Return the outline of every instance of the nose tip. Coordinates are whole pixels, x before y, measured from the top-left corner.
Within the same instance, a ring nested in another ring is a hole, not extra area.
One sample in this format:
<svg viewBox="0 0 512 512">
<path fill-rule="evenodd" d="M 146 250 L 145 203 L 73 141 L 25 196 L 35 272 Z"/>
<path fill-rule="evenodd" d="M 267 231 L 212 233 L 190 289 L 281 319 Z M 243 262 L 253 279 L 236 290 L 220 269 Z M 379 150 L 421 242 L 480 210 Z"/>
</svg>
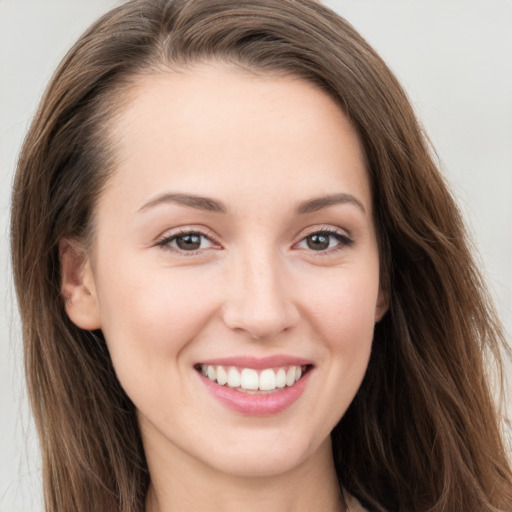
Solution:
<svg viewBox="0 0 512 512">
<path fill-rule="evenodd" d="M 279 275 L 274 268 L 267 266 L 264 272 L 253 272 L 247 267 L 239 279 L 231 281 L 229 296 L 224 305 L 223 315 L 225 324 L 232 330 L 245 334 L 254 340 L 262 340 L 275 338 L 280 334 L 289 330 L 298 323 L 300 315 L 292 296 L 289 284 L 283 274 Z"/>
<path fill-rule="evenodd" d="M 230 329 L 241 333 L 245 333 L 252 339 L 258 341 L 275 338 L 280 334 L 290 329 L 296 322 L 291 319 L 293 315 L 281 308 L 275 310 L 271 312 L 267 310 L 264 312 L 255 308 L 244 308 L 244 306 L 235 308 L 231 307 L 225 312 L 224 317 L 225 323 Z"/>
<path fill-rule="evenodd" d="M 272 339 L 291 328 L 295 322 L 289 321 L 290 315 L 283 311 L 272 313 L 272 318 L 268 315 L 264 315 L 254 310 L 248 310 L 242 311 L 239 309 L 237 313 L 233 313 L 233 307 L 225 314 L 225 323 L 231 329 L 240 333 L 246 333 L 252 339 L 256 341 L 260 341 L 268 339 Z"/>
</svg>

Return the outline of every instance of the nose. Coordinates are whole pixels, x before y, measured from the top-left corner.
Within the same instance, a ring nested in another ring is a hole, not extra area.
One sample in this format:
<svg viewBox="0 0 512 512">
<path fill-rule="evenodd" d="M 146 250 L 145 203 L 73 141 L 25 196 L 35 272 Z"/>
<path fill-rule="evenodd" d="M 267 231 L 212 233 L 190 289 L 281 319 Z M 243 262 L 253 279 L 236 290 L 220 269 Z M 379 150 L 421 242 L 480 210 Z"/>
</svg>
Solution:
<svg viewBox="0 0 512 512">
<path fill-rule="evenodd" d="M 292 328 L 299 322 L 300 314 L 294 299 L 292 285 L 277 257 L 267 254 L 259 248 L 259 250 L 253 250 L 250 255 L 240 256 L 239 261 L 235 262 L 230 272 L 229 287 L 223 310 L 223 319 L 227 327 L 240 333 L 244 333 L 254 339 L 271 339 Z"/>
</svg>

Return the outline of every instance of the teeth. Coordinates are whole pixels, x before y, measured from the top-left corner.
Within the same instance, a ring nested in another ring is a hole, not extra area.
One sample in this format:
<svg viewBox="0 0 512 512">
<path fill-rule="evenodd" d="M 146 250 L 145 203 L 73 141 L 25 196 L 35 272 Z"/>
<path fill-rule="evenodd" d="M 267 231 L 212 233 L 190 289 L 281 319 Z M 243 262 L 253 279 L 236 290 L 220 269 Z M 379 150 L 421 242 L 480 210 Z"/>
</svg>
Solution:
<svg viewBox="0 0 512 512">
<path fill-rule="evenodd" d="M 240 373 L 234 366 L 227 369 L 222 366 L 206 365 L 201 365 L 200 370 L 202 374 L 210 380 L 216 382 L 220 385 L 226 385 L 231 388 L 236 388 L 244 390 L 248 392 L 267 391 L 272 391 L 287 386 L 291 386 L 303 376 L 303 368 L 300 366 L 292 366 L 275 369 L 270 368 L 262 370 L 259 374 L 257 370 L 250 368 L 243 368 Z"/>
<path fill-rule="evenodd" d="M 259 381 L 258 374 L 256 370 L 252 369 L 244 368 L 241 373 L 241 382 L 240 386 L 244 389 L 249 390 L 257 390 L 259 386 Z"/>
<path fill-rule="evenodd" d="M 289 368 L 286 375 L 286 384 L 287 386 L 291 386 L 294 384 L 295 380 L 296 371 L 296 367 L 293 366 Z"/>
<path fill-rule="evenodd" d="M 259 390 L 272 390 L 276 388 L 276 375 L 272 369 L 266 369 L 261 372 L 259 379 Z"/>
<path fill-rule="evenodd" d="M 278 388 L 282 388 L 286 386 L 286 373 L 284 369 L 280 368 L 277 373 L 276 376 L 276 385 Z"/>
<path fill-rule="evenodd" d="M 217 375 L 216 368 L 213 366 L 208 366 L 207 371 L 207 376 L 210 380 L 215 381 L 216 381 Z"/>
<path fill-rule="evenodd" d="M 221 385 L 225 385 L 228 381 L 228 375 L 224 368 L 222 366 L 218 366 L 217 369 L 217 382 Z"/>
<path fill-rule="evenodd" d="M 234 368 L 230 368 L 228 372 L 228 378 L 227 383 L 228 387 L 235 388 L 240 387 L 241 381 L 240 373 Z"/>
</svg>

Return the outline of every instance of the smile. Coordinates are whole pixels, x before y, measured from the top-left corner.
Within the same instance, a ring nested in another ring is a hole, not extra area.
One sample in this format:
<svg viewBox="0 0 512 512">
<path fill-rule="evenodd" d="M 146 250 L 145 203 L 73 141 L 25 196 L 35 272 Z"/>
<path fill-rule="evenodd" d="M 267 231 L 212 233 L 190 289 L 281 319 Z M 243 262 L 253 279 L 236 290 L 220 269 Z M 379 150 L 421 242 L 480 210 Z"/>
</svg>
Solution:
<svg viewBox="0 0 512 512">
<path fill-rule="evenodd" d="M 267 416 L 282 413 L 296 402 L 302 396 L 310 379 L 314 366 L 311 361 L 301 358 L 283 355 L 278 355 L 264 358 L 255 358 L 247 356 L 224 358 L 199 362 L 194 365 L 194 369 L 208 392 L 218 403 L 232 411 L 245 416 Z"/>
<path fill-rule="evenodd" d="M 196 368 L 206 377 L 211 381 L 223 386 L 229 387 L 238 391 L 250 393 L 267 392 L 277 392 L 283 388 L 293 386 L 302 376 L 308 369 L 308 365 L 293 365 L 275 368 L 267 368 L 259 370 L 252 368 L 238 368 L 231 366 L 199 364 Z"/>
</svg>

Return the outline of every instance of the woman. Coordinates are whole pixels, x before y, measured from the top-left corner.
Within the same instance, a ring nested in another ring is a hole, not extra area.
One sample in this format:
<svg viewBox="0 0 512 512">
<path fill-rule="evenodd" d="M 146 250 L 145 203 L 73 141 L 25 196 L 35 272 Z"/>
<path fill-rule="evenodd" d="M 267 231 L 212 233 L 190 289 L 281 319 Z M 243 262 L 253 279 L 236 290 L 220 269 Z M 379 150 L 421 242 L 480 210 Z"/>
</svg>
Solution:
<svg viewBox="0 0 512 512">
<path fill-rule="evenodd" d="M 502 334 L 470 254 L 460 216 L 433 161 L 405 94 L 380 58 L 346 22 L 315 1 L 136 1 L 113 10 L 90 28 L 70 51 L 52 80 L 22 149 L 13 194 L 12 229 L 13 268 L 23 324 L 28 384 L 42 447 L 47 511 L 81 510 L 157 511 L 265 507 L 270 510 L 351 510 L 452 511 L 512 509 L 512 478 L 483 364 L 491 354 L 499 363 Z"/>
</svg>

